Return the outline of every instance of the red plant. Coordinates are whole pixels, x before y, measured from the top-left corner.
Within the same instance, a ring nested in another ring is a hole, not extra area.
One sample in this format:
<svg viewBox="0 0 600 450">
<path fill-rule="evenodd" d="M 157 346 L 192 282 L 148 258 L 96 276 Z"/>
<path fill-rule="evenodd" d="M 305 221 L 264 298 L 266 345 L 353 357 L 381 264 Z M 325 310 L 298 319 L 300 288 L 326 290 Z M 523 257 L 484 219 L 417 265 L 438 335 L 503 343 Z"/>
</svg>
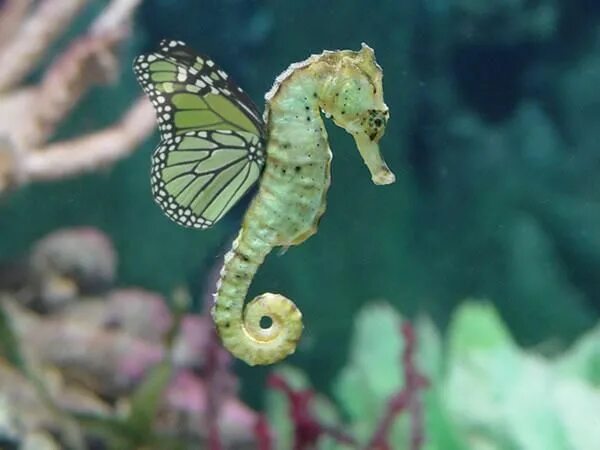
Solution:
<svg viewBox="0 0 600 450">
<path fill-rule="evenodd" d="M 273 440 L 270 426 L 269 426 L 268 422 L 264 416 L 259 416 L 255 426 L 255 433 L 257 445 L 258 450 L 273 450 Z"/>
<path fill-rule="evenodd" d="M 402 360 L 404 371 L 405 386 L 389 400 L 386 411 L 368 444 L 364 450 L 393 450 L 388 441 L 389 432 L 395 420 L 403 411 L 408 411 L 411 421 L 411 435 L 410 450 L 419 450 L 424 440 L 422 407 L 419 396 L 419 391 L 428 385 L 427 379 L 417 371 L 414 361 L 414 354 L 416 346 L 416 340 L 413 327 L 406 321 L 401 327 L 405 345 Z"/>
<path fill-rule="evenodd" d="M 271 388 L 282 391 L 288 399 L 290 407 L 289 410 L 290 416 L 294 425 L 294 450 L 305 450 L 313 447 L 316 443 L 320 436 L 325 434 L 330 436 L 339 442 L 355 445 L 354 439 L 342 431 L 325 425 L 315 418 L 311 409 L 311 404 L 315 393 L 311 390 L 294 391 L 289 385 L 285 379 L 275 373 L 269 377 L 267 385 Z"/>
<path fill-rule="evenodd" d="M 402 356 L 405 384 L 401 390 L 393 395 L 388 402 L 387 407 L 371 438 L 363 450 L 392 450 L 389 440 L 390 429 L 398 416 L 404 412 L 409 414 L 411 421 L 410 450 L 419 450 L 422 446 L 424 439 L 422 407 L 418 392 L 427 387 L 428 382 L 424 376 L 419 373 L 415 365 L 414 356 L 416 345 L 416 340 L 413 327 L 406 321 L 401 327 L 405 345 Z M 294 427 L 294 450 L 307 450 L 314 447 L 321 435 L 327 435 L 337 441 L 358 449 L 359 447 L 355 439 L 346 432 L 323 424 L 314 414 L 311 407 L 315 393 L 311 390 L 294 390 L 282 376 L 273 373 L 267 383 L 270 388 L 279 390 L 287 397 L 289 404 L 289 415 Z M 272 443 L 265 423 L 256 429 L 257 441 L 262 442 L 260 450 L 272 450 Z"/>
</svg>

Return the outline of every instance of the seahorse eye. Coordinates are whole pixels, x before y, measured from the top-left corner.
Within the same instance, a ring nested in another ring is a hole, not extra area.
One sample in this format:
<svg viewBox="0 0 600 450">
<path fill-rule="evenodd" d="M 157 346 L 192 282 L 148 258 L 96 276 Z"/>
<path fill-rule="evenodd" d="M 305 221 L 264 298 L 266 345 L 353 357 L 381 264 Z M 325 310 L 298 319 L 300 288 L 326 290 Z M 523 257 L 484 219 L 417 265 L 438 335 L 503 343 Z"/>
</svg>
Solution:
<svg viewBox="0 0 600 450">
<path fill-rule="evenodd" d="M 369 137 L 372 141 L 380 139 L 384 132 L 386 124 L 387 124 L 388 112 L 387 110 L 378 110 L 372 109 L 367 112 L 368 119 L 366 132 Z"/>
</svg>

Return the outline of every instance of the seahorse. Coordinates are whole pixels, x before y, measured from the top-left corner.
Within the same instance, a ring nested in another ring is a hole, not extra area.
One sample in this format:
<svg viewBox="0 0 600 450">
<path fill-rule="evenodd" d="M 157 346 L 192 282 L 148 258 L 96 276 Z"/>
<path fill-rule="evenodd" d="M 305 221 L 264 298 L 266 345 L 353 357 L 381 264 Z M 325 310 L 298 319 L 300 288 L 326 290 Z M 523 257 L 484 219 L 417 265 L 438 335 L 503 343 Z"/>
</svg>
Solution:
<svg viewBox="0 0 600 450">
<path fill-rule="evenodd" d="M 395 178 L 380 155 L 378 143 L 384 132 L 390 114 L 383 100 L 382 71 L 376 62 L 373 50 L 363 43 L 361 51 L 327 51 L 292 65 L 276 79 L 273 87 L 266 95 L 266 105 L 263 119 L 251 99 L 208 57 L 199 55 L 181 41 L 166 40 L 161 42 L 159 51 L 136 57 L 133 68 L 141 85 L 153 104 L 157 114 L 161 140 L 152 157 L 151 185 L 155 200 L 169 218 L 185 227 L 206 228 L 215 224 L 258 179 L 259 188 L 244 217 L 239 234 L 224 259 L 212 314 L 218 332 L 226 348 L 249 364 L 269 364 L 279 361 L 294 351 L 302 331 L 301 314 L 292 301 L 279 294 L 267 293 L 259 296 L 244 307 L 244 301 L 255 272 L 273 248 L 298 245 L 316 233 L 318 223 L 325 210 L 325 196 L 330 184 L 330 162 L 332 157 L 320 111 L 351 134 L 376 184 L 390 184 Z M 264 317 L 271 319 L 271 324 L 260 325 Z"/>
<path fill-rule="evenodd" d="M 327 135 L 320 112 L 351 134 L 375 184 L 382 185 L 394 183 L 395 177 L 382 158 L 378 143 L 384 132 L 390 113 L 383 99 L 382 70 L 376 62 L 374 51 L 363 43 L 360 51 L 327 51 L 292 65 L 277 78 L 271 90 L 265 95 L 266 105 L 263 117 L 267 127 L 266 148 L 266 161 L 257 192 L 245 213 L 240 230 L 229 252 L 225 255 L 212 311 L 212 316 L 223 344 L 233 355 L 251 365 L 267 365 L 280 361 L 295 351 L 303 329 L 301 312 L 291 300 L 280 294 L 264 293 L 243 306 L 251 282 L 258 268 L 273 248 L 298 245 L 317 232 L 318 223 L 326 208 L 326 194 L 330 185 L 330 164 L 332 157 Z M 265 317 L 270 319 L 270 325 L 263 324 Z"/>
</svg>

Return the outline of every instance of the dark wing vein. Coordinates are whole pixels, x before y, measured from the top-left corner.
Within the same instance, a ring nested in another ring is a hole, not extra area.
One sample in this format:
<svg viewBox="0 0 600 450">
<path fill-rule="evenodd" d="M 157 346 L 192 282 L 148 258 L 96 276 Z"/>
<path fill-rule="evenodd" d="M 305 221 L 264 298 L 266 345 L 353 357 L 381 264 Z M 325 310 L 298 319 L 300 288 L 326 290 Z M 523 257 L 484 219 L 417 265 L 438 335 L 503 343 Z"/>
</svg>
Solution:
<svg viewBox="0 0 600 450">
<path fill-rule="evenodd" d="M 248 178 L 252 168 L 251 169 L 251 164 L 247 164 L 243 167 L 248 169 L 243 179 L 228 200 L 215 217 L 220 218 L 223 213 L 229 206 L 231 202 L 237 195 L 240 189 L 245 183 Z"/>
</svg>

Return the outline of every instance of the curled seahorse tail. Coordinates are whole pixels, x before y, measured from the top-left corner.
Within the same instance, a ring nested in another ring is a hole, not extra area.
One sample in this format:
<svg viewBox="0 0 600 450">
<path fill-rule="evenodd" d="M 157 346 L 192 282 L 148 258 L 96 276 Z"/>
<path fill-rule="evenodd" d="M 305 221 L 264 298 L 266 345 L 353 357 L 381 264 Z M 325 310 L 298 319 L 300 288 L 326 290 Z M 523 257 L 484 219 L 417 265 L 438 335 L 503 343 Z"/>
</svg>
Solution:
<svg viewBox="0 0 600 450">
<path fill-rule="evenodd" d="M 240 343 L 236 341 L 232 342 L 233 346 L 239 346 L 239 349 L 231 349 L 232 353 L 244 360 L 251 365 L 268 365 L 279 361 L 294 352 L 303 329 L 301 312 L 291 300 L 279 294 L 265 293 L 255 298 L 246 305 L 244 312 L 243 331 L 245 335 L 244 342 Z M 272 320 L 266 329 L 261 326 L 262 317 L 267 317 Z"/>
<path fill-rule="evenodd" d="M 278 362 L 295 351 L 303 329 L 301 312 L 291 300 L 279 294 L 265 293 L 253 299 L 244 309 L 242 321 L 232 321 L 227 316 L 223 316 L 217 313 L 217 305 L 213 309 L 213 315 L 218 332 L 224 345 L 233 355 L 251 365 L 268 365 Z M 271 323 L 265 328 L 260 324 L 264 317 L 269 318 Z"/>
<path fill-rule="evenodd" d="M 302 332 L 302 315 L 294 303 L 289 299 L 279 294 L 266 293 L 256 297 L 244 307 L 244 301 L 251 281 L 257 269 L 272 247 L 256 237 L 253 227 L 241 230 L 230 251 L 225 258 L 212 312 L 213 319 L 223 344 L 233 355 L 251 365 L 268 365 L 279 361 L 294 352 Z M 269 324 L 261 323 L 265 317 L 271 320 Z"/>
</svg>

